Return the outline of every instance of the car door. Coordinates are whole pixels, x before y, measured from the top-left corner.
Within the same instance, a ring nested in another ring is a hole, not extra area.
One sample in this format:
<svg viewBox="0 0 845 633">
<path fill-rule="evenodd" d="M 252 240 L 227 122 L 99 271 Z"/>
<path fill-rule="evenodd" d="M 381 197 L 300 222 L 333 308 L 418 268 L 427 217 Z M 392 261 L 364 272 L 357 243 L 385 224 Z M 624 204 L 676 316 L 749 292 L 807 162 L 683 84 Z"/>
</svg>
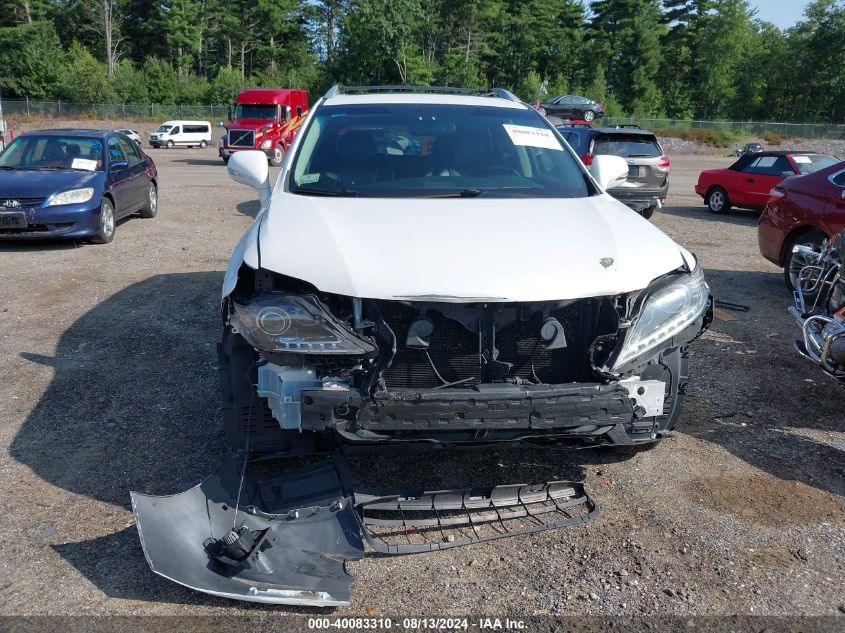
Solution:
<svg viewBox="0 0 845 633">
<path fill-rule="evenodd" d="M 149 179 L 147 175 L 147 163 L 143 158 L 138 148 L 131 140 L 126 137 L 118 137 L 121 148 L 128 161 L 128 169 L 130 173 L 128 177 L 131 199 L 133 207 L 132 212 L 138 209 L 146 203 Z"/>
<path fill-rule="evenodd" d="M 768 200 L 771 189 L 781 182 L 787 176 L 796 174 L 793 167 L 785 156 L 769 155 L 763 155 L 751 161 L 743 171 L 745 183 L 741 183 L 741 199 L 731 195 L 731 200 L 737 204 L 746 206 L 764 208 Z"/>
<path fill-rule="evenodd" d="M 137 191 L 133 191 L 133 180 L 128 160 L 120 144 L 118 137 L 112 136 L 107 139 L 108 174 L 107 181 L 107 190 L 110 191 L 115 201 L 115 216 L 118 218 L 135 210 Z"/>
<path fill-rule="evenodd" d="M 561 118 L 571 118 L 573 110 L 572 96 L 561 96 L 558 100 L 554 107 L 553 114 Z"/>
</svg>

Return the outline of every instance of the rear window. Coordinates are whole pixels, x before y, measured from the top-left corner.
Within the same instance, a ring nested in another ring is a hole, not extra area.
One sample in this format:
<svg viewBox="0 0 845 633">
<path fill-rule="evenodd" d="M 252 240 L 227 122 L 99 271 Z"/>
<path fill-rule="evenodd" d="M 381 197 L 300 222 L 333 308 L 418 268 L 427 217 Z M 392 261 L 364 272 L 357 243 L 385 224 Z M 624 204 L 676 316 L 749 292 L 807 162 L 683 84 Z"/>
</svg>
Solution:
<svg viewBox="0 0 845 633">
<path fill-rule="evenodd" d="M 800 174 L 804 175 L 812 173 L 836 164 L 840 162 L 838 158 L 827 155 L 792 155 L 792 160 Z"/>
<path fill-rule="evenodd" d="M 584 136 L 583 134 L 575 130 L 568 128 L 557 128 L 558 130 L 570 146 L 578 153 L 581 147 Z"/>
<path fill-rule="evenodd" d="M 630 134 L 604 134 L 596 137 L 593 144 L 592 155 L 614 155 L 626 158 L 651 158 L 660 157 L 663 153 L 654 135 Z"/>
</svg>

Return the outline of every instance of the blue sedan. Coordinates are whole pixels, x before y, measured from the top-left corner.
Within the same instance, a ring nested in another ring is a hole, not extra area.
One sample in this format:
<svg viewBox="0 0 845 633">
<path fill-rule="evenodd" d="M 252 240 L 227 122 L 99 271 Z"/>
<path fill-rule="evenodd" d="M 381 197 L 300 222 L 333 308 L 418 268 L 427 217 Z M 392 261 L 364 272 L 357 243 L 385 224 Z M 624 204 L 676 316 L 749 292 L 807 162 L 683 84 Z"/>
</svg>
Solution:
<svg viewBox="0 0 845 633">
<path fill-rule="evenodd" d="M 113 239 L 117 219 L 136 213 L 145 219 L 156 216 L 158 179 L 155 164 L 138 146 L 122 133 L 96 130 L 47 130 L 23 134 L 14 140 L 0 155 L 0 239 L 29 238 L 86 238 L 99 243 L 108 243 Z"/>
</svg>

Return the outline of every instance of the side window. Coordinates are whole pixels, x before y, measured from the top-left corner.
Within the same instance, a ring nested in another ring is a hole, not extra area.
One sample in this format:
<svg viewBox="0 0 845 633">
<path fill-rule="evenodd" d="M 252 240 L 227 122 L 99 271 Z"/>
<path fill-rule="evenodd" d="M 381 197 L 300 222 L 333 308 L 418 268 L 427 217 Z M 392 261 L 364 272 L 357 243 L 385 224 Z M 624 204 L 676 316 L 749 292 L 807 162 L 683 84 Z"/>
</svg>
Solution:
<svg viewBox="0 0 845 633">
<path fill-rule="evenodd" d="M 170 131 L 170 135 L 177 135 L 181 133 L 181 128 L 178 126 L 174 126 Z"/>
<path fill-rule="evenodd" d="M 120 146 L 128 160 L 130 165 L 133 165 L 141 162 L 141 157 L 134 143 L 124 138 L 119 138 Z"/>
<path fill-rule="evenodd" d="M 845 188 L 845 171 L 842 171 L 832 177 L 832 182 L 838 186 Z"/>
<path fill-rule="evenodd" d="M 761 156 L 748 165 L 744 171 L 757 174 L 779 176 L 784 172 L 794 173 L 792 166 L 786 158 L 782 156 Z"/>
<path fill-rule="evenodd" d="M 126 161 L 127 159 L 122 150 L 119 143 L 118 139 L 114 138 L 110 138 L 108 142 L 108 147 L 110 162 L 121 161 Z"/>
<path fill-rule="evenodd" d="M 774 165 L 776 157 L 772 156 L 762 156 L 757 158 L 747 165 L 744 171 L 749 173 L 766 174 L 768 169 Z"/>
</svg>

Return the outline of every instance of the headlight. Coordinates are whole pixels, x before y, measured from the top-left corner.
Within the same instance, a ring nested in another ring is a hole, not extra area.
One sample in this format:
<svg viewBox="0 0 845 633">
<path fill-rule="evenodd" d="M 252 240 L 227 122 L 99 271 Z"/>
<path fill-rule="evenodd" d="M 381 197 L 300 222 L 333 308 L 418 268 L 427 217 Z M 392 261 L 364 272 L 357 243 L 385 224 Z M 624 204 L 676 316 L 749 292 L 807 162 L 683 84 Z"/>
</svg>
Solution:
<svg viewBox="0 0 845 633">
<path fill-rule="evenodd" d="M 271 148 L 272 144 L 272 140 L 268 139 L 263 141 L 260 146 L 260 149 L 264 150 L 269 149 Z"/>
<path fill-rule="evenodd" d="M 620 367 L 649 351 L 681 332 L 698 319 L 707 308 L 709 297 L 709 288 L 705 281 L 702 267 L 698 264 L 692 273 L 656 292 L 648 298 L 643 306 L 637 319 L 625 338 L 624 345 L 613 367 Z"/>
<path fill-rule="evenodd" d="M 234 311 L 233 324 L 238 332 L 254 347 L 262 351 L 310 354 L 339 354 L 366 357 L 375 355 L 377 348 L 370 342 L 359 337 L 334 317 L 318 299 L 311 295 L 295 295 L 284 293 L 262 293 L 245 304 L 233 302 Z"/>
<path fill-rule="evenodd" d="M 94 188 L 81 188 L 63 192 L 53 196 L 48 203 L 47 206 L 52 206 L 83 203 L 89 201 L 92 197 L 94 192 Z"/>
<path fill-rule="evenodd" d="M 220 147 L 224 146 L 225 139 L 225 135 L 219 139 L 218 144 Z"/>
</svg>

